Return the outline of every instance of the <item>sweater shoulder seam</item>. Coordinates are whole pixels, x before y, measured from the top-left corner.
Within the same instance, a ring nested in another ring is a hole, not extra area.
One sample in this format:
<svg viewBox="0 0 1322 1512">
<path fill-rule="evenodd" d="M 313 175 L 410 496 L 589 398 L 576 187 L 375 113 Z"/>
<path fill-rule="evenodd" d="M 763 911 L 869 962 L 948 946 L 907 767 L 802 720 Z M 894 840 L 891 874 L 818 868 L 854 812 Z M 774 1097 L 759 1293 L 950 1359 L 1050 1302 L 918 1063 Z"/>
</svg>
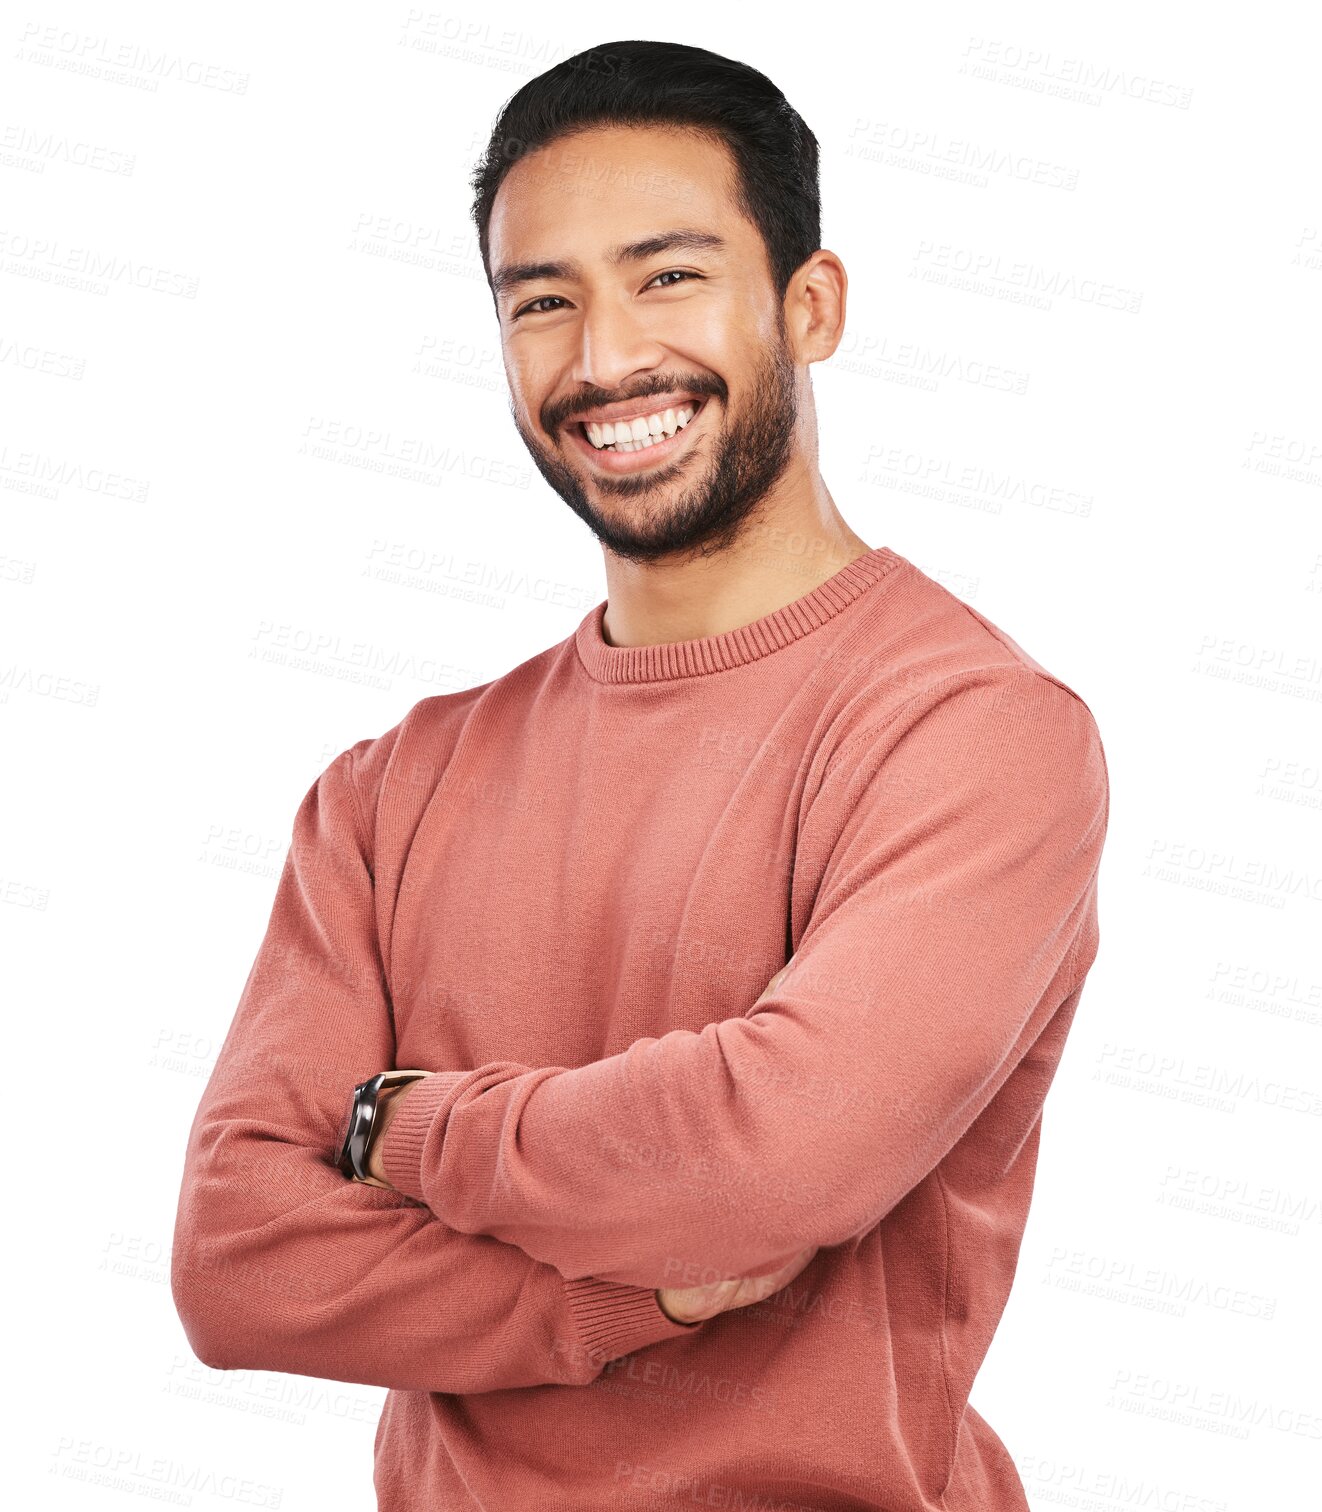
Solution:
<svg viewBox="0 0 1322 1512">
<path fill-rule="evenodd" d="M 354 816 L 356 835 L 360 851 L 367 863 L 369 874 L 374 874 L 374 845 L 369 845 L 367 838 L 368 832 L 362 805 L 358 782 L 356 748 L 350 748 L 348 752 L 347 775 Z"/>
<path fill-rule="evenodd" d="M 341 754 L 348 757 L 348 783 L 351 793 L 357 836 L 361 852 L 366 859 L 369 873 L 374 879 L 376 859 L 376 833 L 380 804 L 390 782 L 397 756 L 417 711 L 428 700 L 421 700 L 408 711 L 397 725 L 383 735 L 360 741 Z M 363 804 L 359 775 L 359 753 L 363 749 L 388 737 L 393 737 L 377 789 L 370 826 Z"/>
</svg>

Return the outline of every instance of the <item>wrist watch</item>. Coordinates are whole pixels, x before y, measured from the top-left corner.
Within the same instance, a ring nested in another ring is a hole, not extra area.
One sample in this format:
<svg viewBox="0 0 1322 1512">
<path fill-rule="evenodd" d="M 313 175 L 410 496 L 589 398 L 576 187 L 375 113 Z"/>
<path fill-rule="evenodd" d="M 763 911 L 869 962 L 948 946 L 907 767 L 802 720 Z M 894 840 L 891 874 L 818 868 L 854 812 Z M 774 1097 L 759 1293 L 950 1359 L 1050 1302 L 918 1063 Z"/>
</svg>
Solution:
<svg viewBox="0 0 1322 1512">
<path fill-rule="evenodd" d="M 431 1074 L 428 1070 L 408 1069 L 380 1072 L 354 1088 L 341 1150 L 336 1163 L 345 1176 L 357 1181 L 379 1186 L 384 1185 L 369 1174 L 367 1161 L 382 1096 L 385 1092 Z"/>
</svg>

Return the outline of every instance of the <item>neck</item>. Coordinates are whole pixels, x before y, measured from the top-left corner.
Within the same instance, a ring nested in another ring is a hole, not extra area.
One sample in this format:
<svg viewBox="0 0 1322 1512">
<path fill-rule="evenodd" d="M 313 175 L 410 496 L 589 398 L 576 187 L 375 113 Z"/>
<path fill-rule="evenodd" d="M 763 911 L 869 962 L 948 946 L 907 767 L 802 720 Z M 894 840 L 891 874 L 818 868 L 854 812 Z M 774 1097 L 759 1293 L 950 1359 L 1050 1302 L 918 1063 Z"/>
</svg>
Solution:
<svg viewBox="0 0 1322 1512">
<path fill-rule="evenodd" d="M 602 631 L 609 645 L 625 647 L 671 643 L 720 634 L 744 626 L 809 593 L 872 548 L 841 517 L 823 483 L 819 498 L 805 509 L 755 521 L 733 544 L 711 556 L 684 555 L 648 563 L 633 562 L 605 552 L 608 603 Z"/>
</svg>

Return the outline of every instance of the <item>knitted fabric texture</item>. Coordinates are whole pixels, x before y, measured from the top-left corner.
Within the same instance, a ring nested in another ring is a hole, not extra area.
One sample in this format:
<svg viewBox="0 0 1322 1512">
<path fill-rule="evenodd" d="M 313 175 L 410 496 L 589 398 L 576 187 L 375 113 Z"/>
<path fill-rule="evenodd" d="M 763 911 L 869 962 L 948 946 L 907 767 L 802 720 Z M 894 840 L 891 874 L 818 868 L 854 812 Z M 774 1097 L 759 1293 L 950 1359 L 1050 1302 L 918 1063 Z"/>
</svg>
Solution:
<svg viewBox="0 0 1322 1512">
<path fill-rule="evenodd" d="M 1008 1299 L 1030 1201 L 1044 1102 L 1098 944 L 1097 879 L 1108 814 L 1107 764 L 1090 708 L 996 626 L 889 548 L 876 548 L 753 625 L 677 645 L 610 646 L 599 603 L 566 639 L 481 687 L 421 699 L 391 730 L 342 751 L 302 798 L 268 926 L 189 1132 L 172 1255 L 172 1293 L 192 1349 L 209 1366 L 300 1374 L 389 1388 L 375 1439 L 374 1485 L 380 1509 L 613 1509 L 690 1506 L 1022 1512 L 1028 1505 L 1008 1451 L 967 1398 Z M 391 1190 L 348 1181 L 334 1165 L 354 1084 L 396 1064 L 435 1072 L 406 1091 L 381 1151 Z M 797 1279 L 765 1301 L 688 1327 L 661 1313 L 654 1290 L 770 1271 L 808 1244 L 819 1252 Z"/>
</svg>

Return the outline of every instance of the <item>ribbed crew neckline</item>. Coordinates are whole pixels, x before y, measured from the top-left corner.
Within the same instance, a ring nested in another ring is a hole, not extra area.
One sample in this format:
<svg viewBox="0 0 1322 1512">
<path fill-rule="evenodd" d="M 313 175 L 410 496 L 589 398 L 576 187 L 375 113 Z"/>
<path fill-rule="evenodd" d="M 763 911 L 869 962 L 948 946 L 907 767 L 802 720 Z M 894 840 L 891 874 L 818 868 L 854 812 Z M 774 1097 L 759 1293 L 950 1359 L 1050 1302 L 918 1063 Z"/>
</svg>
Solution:
<svg viewBox="0 0 1322 1512">
<path fill-rule="evenodd" d="M 603 600 L 589 612 L 573 635 L 582 667 L 594 681 L 613 684 L 670 681 L 724 671 L 756 661 L 795 642 L 827 622 L 905 560 L 887 547 L 881 546 L 864 553 L 807 594 L 746 625 L 719 634 L 676 642 L 629 647 L 612 646 L 604 640 L 603 623 L 609 600 Z"/>
</svg>

